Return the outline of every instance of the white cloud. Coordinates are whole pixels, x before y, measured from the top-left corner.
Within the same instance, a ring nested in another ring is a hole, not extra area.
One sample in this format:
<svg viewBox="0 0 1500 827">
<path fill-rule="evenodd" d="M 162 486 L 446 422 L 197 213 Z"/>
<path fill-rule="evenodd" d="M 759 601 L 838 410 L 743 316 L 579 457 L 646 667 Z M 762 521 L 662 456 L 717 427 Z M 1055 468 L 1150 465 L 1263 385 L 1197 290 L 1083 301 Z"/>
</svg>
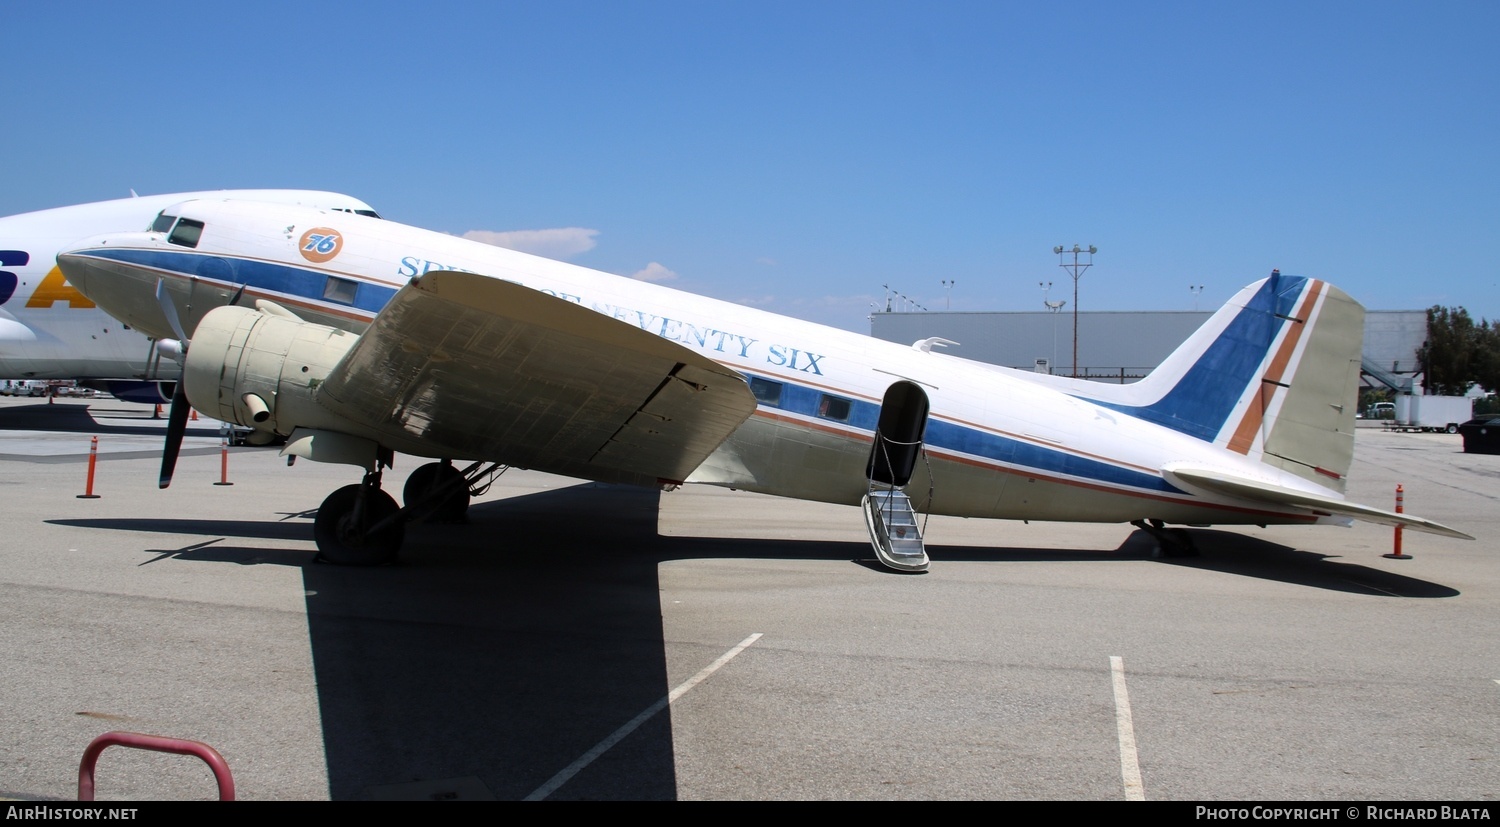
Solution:
<svg viewBox="0 0 1500 827">
<path fill-rule="evenodd" d="M 653 261 L 644 268 L 630 276 L 633 279 L 649 282 L 663 282 L 678 279 L 678 274 L 658 263 Z"/>
<path fill-rule="evenodd" d="M 474 230 L 464 233 L 464 238 L 500 247 L 555 259 L 566 259 L 595 248 L 598 230 L 574 227 L 551 229 L 507 231 L 502 232 L 479 230 Z"/>
</svg>

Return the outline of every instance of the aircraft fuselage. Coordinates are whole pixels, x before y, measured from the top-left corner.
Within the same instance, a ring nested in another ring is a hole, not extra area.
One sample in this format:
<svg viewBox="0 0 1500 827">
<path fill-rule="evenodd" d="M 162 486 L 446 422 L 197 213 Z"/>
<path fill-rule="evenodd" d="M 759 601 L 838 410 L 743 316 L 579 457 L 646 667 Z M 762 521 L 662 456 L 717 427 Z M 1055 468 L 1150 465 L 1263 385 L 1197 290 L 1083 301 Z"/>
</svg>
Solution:
<svg viewBox="0 0 1500 827">
<path fill-rule="evenodd" d="M 977 363 L 421 229 L 329 211 L 295 210 L 229 201 L 189 203 L 176 211 L 202 223 L 189 245 L 165 232 L 110 236 L 60 257 L 71 281 L 112 314 L 155 337 L 173 335 L 153 294 L 159 281 L 167 289 L 189 334 L 202 317 L 244 287 L 245 300 L 266 299 L 309 321 L 359 333 L 409 279 L 437 266 L 515 282 L 680 344 L 743 374 L 760 402 L 754 414 L 685 481 L 854 505 L 867 491 L 872 438 L 887 393 L 897 382 L 919 387 L 931 405 L 924 436 L 926 462 L 917 462 L 909 487 L 914 499 L 932 513 L 975 517 L 1110 522 L 1152 519 L 1185 524 L 1315 522 L 1322 518 L 1299 510 L 1187 490 L 1170 482 L 1161 469 L 1174 462 L 1210 464 L 1279 486 L 1318 491 L 1309 481 L 1213 443 L 1091 399 L 1038 375 Z M 424 445 L 415 440 L 395 449 L 422 454 Z M 1289 289 L 1302 290 L 1305 280 L 1288 277 Z"/>
</svg>

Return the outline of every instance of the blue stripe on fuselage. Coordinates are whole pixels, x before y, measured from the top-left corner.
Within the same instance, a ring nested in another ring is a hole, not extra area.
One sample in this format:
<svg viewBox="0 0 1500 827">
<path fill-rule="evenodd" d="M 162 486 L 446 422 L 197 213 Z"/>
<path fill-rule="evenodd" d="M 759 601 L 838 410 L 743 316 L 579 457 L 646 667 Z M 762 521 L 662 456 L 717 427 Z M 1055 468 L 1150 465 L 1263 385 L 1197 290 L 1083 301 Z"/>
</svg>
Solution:
<svg viewBox="0 0 1500 827">
<path fill-rule="evenodd" d="M 1041 474 L 1058 474 L 1097 482 L 1168 493 L 1182 493 L 1159 476 L 1126 468 L 1075 454 L 1062 449 L 1045 446 L 934 417 L 930 419 L 923 442 L 931 448 L 969 455 L 1021 470 L 1033 470 Z M 845 421 L 820 415 L 821 399 L 827 392 L 819 388 L 794 384 L 779 377 L 745 374 L 783 385 L 777 405 L 760 404 L 765 409 L 794 413 L 819 421 L 849 426 L 873 434 L 879 419 L 880 406 L 873 402 L 838 396 L 851 402 L 850 415 Z"/>
<path fill-rule="evenodd" d="M 1292 315 L 1308 281 L 1307 277 L 1273 274 L 1201 356 L 1163 397 L 1147 406 L 1130 406 L 1090 400 L 1095 404 L 1208 441 L 1216 437 L 1248 385 L 1257 379 L 1259 369 L 1288 317 Z"/>
<path fill-rule="evenodd" d="M 326 272 L 273 262 L 217 256 L 204 253 L 124 248 L 88 250 L 87 255 L 135 265 L 218 281 L 235 286 L 243 285 L 254 290 L 291 296 L 310 301 L 356 308 L 375 315 L 395 296 L 396 288 Z M 357 285 L 353 302 L 349 303 L 324 298 L 329 277 L 345 279 Z"/>
</svg>

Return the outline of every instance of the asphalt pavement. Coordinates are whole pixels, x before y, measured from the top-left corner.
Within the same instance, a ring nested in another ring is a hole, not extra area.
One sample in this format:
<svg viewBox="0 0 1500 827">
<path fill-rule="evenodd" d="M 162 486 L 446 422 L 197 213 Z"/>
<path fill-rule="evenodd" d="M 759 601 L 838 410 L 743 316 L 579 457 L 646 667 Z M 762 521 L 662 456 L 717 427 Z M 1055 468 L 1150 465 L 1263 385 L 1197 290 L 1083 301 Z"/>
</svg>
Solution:
<svg viewBox="0 0 1500 827">
<path fill-rule="evenodd" d="M 216 422 L 196 422 L 171 488 L 155 487 L 163 424 L 148 407 L 106 400 L 0 400 L 0 798 L 71 801 L 84 748 L 102 732 L 129 731 L 202 741 L 224 755 L 242 800 L 493 799 L 1258 800 L 1479 801 L 1500 798 L 1500 507 L 1500 456 L 1461 454 L 1459 436 L 1359 431 L 1350 497 L 1389 508 L 1400 483 L 1408 510 L 1480 537 L 1471 542 L 1405 532 L 1406 560 L 1389 559 L 1394 532 L 1385 526 L 1192 529 L 1200 557 L 1158 558 L 1152 540 L 1129 526 L 933 519 L 926 530 L 933 565 L 925 575 L 897 575 L 875 566 L 858 510 L 693 486 L 664 494 L 512 470 L 475 502 L 464 525 L 410 525 L 399 565 L 369 570 L 316 564 L 311 519 L 324 495 L 359 478 L 354 468 L 282 460 L 274 449 L 231 448 L 225 473 Z M 99 800 L 212 799 L 215 782 L 200 760 L 111 747 L 100 759 Z M 420 461 L 400 456 L 385 485 L 394 492 Z M 99 437 L 92 499 L 84 499 L 91 436 Z"/>
</svg>

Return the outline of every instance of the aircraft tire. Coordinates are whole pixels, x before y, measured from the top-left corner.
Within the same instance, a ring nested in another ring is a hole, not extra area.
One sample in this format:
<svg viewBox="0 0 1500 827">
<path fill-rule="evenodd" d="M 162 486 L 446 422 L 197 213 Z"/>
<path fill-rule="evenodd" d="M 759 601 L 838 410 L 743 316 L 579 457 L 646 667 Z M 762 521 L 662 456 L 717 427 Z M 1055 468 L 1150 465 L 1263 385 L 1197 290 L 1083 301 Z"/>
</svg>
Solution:
<svg viewBox="0 0 1500 827">
<path fill-rule="evenodd" d="M 394 519 L 376 533 L 370 533 L 366 529 L 399 512 L 399 507 L 390 495 L 378 489 L 371 489 L 367 494 L 363 526 L 352 525 L 354 507 L 362 485 L 352 484 L 338 489 L 329 495 L 320 506 L 314 521 L 314 533 L 320 560 L 335 564 L 373 566 L 394 562 L 404 538 L 404 522 Z"/>
<path fill-rule="evenodd" d="M 403 500 L 409 508 L 420 507 L 431 492 L 441 486 L 453 484 L 452 490 L 440 503 L 426 503 L 425 517 L 432 522 L 447 523 L 463 522 L 470 503 L 470 495 L 467 484 L 463 482 L 463 473 L 449 463 L 433 462 L 421 466 L 410 474 L 403 488 Z"/>
</svg>

